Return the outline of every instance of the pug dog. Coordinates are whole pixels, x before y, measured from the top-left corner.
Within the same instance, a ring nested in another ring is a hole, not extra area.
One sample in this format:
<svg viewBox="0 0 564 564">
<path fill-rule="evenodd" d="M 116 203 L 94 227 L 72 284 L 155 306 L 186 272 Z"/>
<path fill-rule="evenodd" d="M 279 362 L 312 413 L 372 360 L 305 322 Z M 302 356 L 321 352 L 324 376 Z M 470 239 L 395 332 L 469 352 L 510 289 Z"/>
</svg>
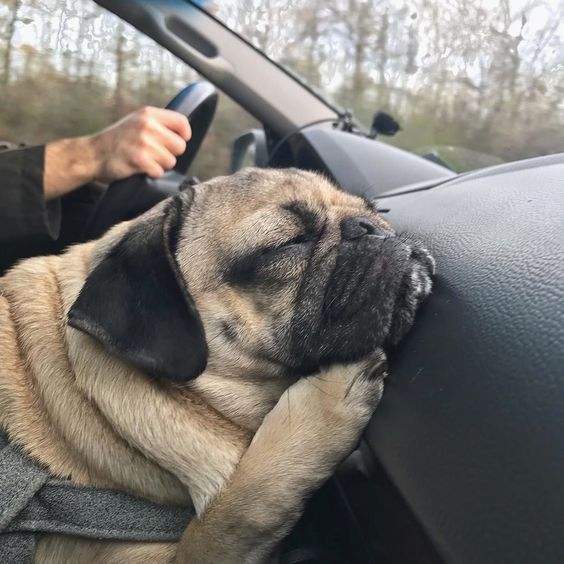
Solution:
<svg viewBox="0 0 564 564">
<path fill-rule="evenodd" d="M 183 562 L 230 563 L 266 561 L 297 521 L 307 500 L 353 449 L 382 395 L 385 366 L 384 346 L 398 341 L 412 325 L 418 305 L 430 293 L 434 262 L 427 251 L 398 236 L 367 201 L 341 191 L 319 174 L 297 170 L 250 169 L 188 188 L 134 220 L 117 225 L 101 239 L 72 247 L 62 255 L 28 259 L 0 278 L 0 426 L 27 455 L 57 475 L 78 484 L 117 489 L 161 503 L 192 505 L 196 514 L 178 543 L 113 542 L 58 535 L 44 535 L 38 545 L 35 558 L 39 563 L 84 562 Z"/>
</svg>

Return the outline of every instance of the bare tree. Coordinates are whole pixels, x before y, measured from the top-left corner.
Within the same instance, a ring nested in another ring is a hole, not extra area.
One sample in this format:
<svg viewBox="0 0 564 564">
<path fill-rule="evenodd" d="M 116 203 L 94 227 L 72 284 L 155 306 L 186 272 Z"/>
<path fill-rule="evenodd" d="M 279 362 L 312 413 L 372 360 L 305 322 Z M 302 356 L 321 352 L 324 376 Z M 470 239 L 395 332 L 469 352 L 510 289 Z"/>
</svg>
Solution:
<svg viewBox="0 0 564 564">
<path fill-rule="evenodd" d="M 116 118 L 122 115 L 124 106 L 125 66 L 127 55 L 125 49 L 126 39 L 124 33 L 125 29 L 123 24 L 120 22 L 116 31 L 116 38 L 114 54 L 115 60 L 115 85 L 113 99 L 113 110 Z"/>
<path fill-rule="evenodd" d="M 223 0 L 212 5 L 213 13 L 273 58 L 286 65 L 335 102 L 353 111 L 359 120 L 367 124 L 375 110 L 385 109 L 398 117 L 403 131 L 390 141 L 415 152 L 426 146 L 459 146 L 508 158 L 532 156 L 564 148 L 564 75 L 564 39 L 561 23 L 564 19 L 564 0 L 431 0 Z M 164 104 L 185 81 L 195 80 L 194 72 L 159 46 L 89 0 L 0 0 L 0 32 L 3 38 L 1 81 L 5 103 L 0 108 L 0 137 L 22 138 L 37 141 L 101 127 L 140 104 Z M 253 122 L 232 103 L 223 101 L 211 139 L 227 149 L 235 132 Z M 204 167 L 209 175 L 218 159 L 209 157 Z"/>
<path fill-rule="evenodd" d="M 3 70 L 3 83 L 5 86 L 9 84 L 11 77 L 11 70 L 13 43 L 13 38 L 15 31 L 19 12 L 22 4 L 22 0 L 13 0 L 8 1 L 9 9 L 7 28 L 4 36 L 5 46 Z"/>
</svg>

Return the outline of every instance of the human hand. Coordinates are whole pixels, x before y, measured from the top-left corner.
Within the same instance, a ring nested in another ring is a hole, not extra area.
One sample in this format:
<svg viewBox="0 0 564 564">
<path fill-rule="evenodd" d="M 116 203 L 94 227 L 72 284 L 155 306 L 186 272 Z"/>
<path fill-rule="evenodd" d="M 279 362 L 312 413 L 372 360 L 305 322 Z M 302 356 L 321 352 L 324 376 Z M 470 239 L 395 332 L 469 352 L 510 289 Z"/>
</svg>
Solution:
<svg viewBox="0 0 564 564">
<path fill-rule="evenodd" d="M 182 155 L 191 136 L 191 129 L 187 118 L 178 112 L 152 107 L 143 107 L 102 131 L 86 138 L 92 149 L 94 165 L 94 179 L 104 182 L 111 182 L 139 173 L 145 173 L 154 178 L 162 176 L 165 171 L 174 167 L 178 156 Z"/>
</svg>

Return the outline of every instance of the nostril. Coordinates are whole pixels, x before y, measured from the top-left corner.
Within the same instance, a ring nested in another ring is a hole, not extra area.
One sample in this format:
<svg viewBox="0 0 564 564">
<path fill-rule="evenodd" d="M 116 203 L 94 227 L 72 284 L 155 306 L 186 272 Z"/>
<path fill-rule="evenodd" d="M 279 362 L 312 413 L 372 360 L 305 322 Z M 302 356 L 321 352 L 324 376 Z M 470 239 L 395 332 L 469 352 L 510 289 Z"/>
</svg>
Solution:
<svg viewBox="0 0 564 564">
<path fill-rule="evenodd" d="M 343 239 L 348 240 L 353 240 L 368 235 L 376 235 L 385 238 L 387 233 L 376 223 L 370 217 L 361 216 L 353 217 L 345 218 L 341 223 L 341 230 Z"/>
<path fill-rule="evenodd" d="M 360 220 L 359 225 L 364 229 L 365 229 L 367 234 L 374 234 L 375 230 L 375 226 L 368 221 L 366 220 Z"/>
</svg>

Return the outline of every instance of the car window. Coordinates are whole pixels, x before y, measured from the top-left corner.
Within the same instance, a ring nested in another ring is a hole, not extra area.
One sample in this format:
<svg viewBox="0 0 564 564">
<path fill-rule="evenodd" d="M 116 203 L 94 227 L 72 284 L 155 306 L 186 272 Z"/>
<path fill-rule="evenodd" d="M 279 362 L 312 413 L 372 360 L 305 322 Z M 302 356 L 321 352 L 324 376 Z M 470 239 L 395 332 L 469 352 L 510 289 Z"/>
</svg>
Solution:
<svg viewBox="0 0 564 564">
<path fill-rule="evenodd" d="M 467 170 L 506 161 L 564 151 L 564 0 L 412 0 L 408 1 L 384 0 L 217 0 L 206 5 L 209 11 L 276 61 L 290 69 L 334 103 L 351 111 L 369 130 L 374 112 L 382 110 L 392 115 L 400 123 L 401 131 L 393 137 L 381 139 L 415 152 L 440 159 L 456 170 Z"/>
<path fill-rule="evenodd" d="M 101 129 L 142 105 L 164 106 L 178 91 L 189 83 L 201 79 L 196 72 L 146 36 L 90 0 L 11 0 L 0 3 L 0 29 L 3 36 L 3 52 L 0 58 L 0 90 L 2 97 L 0 108 L 0 141 L 19 142 L 30 144 L 43 143 L 54 139 L 91 133 Z M 227 96 L 220 95 L 217 115 L 190 172 L 203 179 L 228 172 L 232 140 L 247 129 L 259 126 L 255 120 Z"/>
</svg>

